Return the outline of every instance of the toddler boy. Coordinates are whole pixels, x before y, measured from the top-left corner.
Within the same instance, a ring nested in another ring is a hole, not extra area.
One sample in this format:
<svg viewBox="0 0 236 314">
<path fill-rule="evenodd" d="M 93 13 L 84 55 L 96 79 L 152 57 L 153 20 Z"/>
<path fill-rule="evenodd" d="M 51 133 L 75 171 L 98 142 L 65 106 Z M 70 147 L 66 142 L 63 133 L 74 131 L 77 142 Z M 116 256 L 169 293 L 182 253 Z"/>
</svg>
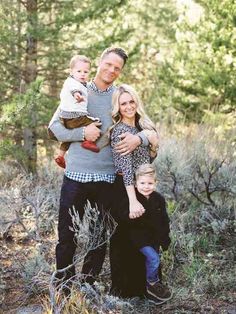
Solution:
<svg viewBox="0 0 236 314">
<path fill-rule="evenodd" d="M 101 120 L 99 118 L 95 118 L 90 116 L 87 110 L 87 100 L 88 96 L 87 89 L 86 85 L 88 80 L 90 70 L 90 66 L 91 62 L 86 56 L 80 55 L 75 55 L 70 62 L 70 75 L 65 81 L 62 89 L 60 95 L 60 119 L 66 128 L 70 129 L 77 128 L 82 126 L 86 126 L 93 122 L 98 122 Z M 56 162 L 60 167 L 65 168 L 65 161 L 64 157 L 66 152 L 69 148 L 70 144 L 69 142 L 61 143 L 58 155 L 55 159 Z M 99 152 L 99 149 L 95 143 L 91 141 L 84 140 L 81 144 L 83 148 L 90 150 L 94 152 Z"/>
</svg>

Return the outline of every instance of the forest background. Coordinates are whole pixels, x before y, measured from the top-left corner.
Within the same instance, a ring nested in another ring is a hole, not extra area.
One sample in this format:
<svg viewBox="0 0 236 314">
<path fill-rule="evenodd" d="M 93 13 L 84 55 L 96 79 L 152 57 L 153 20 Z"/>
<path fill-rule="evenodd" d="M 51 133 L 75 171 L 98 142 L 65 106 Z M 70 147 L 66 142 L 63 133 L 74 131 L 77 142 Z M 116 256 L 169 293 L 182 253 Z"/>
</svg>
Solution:
<svg viewBox="0 0 236 314">
<path fill-rule="evenodd" d="M 50 276 L 55 265 L 53 248 L 56 242 L 56 225 L 60 185 L 63 174 L 52 162 L 57 144 L 48 139 L 47 126 L 59 102 L 59 92 L 68 72 L 68 62 L 74 54 L 85 54 L 92 59 L 92 78 L 95 73 L 98 57 L 107 46 L 116 45 L 123 47 L 129 53 L 129 60 L 119 80 L 132 85 L 138 90 L 145 104 L 145 109 L 160 130 L 161 140 L 160 150 L 156 162 L 159 179 L 158 188 L 167 198 L 172 230 L 172 246 L 166 254 L 166 275 L 174 290 L 174 299 L 162 308 L 160 313 L 225 313 L 235 307 L 235 212 L 236 177 L 235 156 L 236 135 L 235 128 L 236 86 L 236 3 L 232 0 L 148 0 L 86 0 L 82 1 L 70 0 L 2 0 L 0 4 L 0 70 L 3 77 L 0 83 L 0 199 L 0 218 L 2 269 L 0 286 L 3 310 L 15 309 L 22 303 L 39 303 L 39 298 L 43 299 L 45 314 L 51 311 L 52 299 L 47 299 Z M 106 287 L 104 296 L 88 305 L 80 301 L 84 311 L 107 313 L 108 307 L 105 299 Z M 109 309 L 115 313 L 141 311 L 142 306 L 131 302 L 127 303 L 112 303 Z M 158 313 L 150 307 L 145 305 L 145 313 Z M 103 283 L 109 281 L 109 276 L 104 275 Z"/>
</svg>

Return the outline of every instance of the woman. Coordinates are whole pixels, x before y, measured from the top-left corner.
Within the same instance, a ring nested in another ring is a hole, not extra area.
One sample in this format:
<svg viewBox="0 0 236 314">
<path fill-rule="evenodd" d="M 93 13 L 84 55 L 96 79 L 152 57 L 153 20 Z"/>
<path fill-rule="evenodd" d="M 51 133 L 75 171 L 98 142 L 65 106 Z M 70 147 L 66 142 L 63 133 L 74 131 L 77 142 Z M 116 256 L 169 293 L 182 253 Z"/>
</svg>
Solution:
<svg viewBox="0 0 236 314">
<path fill-rule="evenodd" d="M 112 285 L 111 293 L 124 297 L 143 296 L 146 291 L 144 258 L 141 253 L 136 250 L 128 239 L 128 220 L 137 218 L 141 215 L 137 214 L 137 209 L 142 209 L 141 214 L 145 211 L 142 204 L 137 200 L 134 185 L 134 174 L 138 167 L 143 164 L 148 163 L 156 156 L 158 138 L 155 126 L 145 113 L 143 107 L 142 103 L 135 90 L 128 85 L 123 84 L 113 93 L 113 107 L 112 116 L 114 124 L 110 133 L 111 144 L 113 151 L 113 157 L 117 174 L 114 186 L 114 198 L 113 215 L 118 223 L 116 231 L 111 240 L 110 252 Z M 120 135 L 126 132 L 136 135 L 141 131 L 145 133 L 151 146 L 147 147 L 141 145 L 135 149 L 132 153 L 124 154 L 118 153 L 115 149 L 116 144 L 120 141 Z M 126 214 L 122 204 L 128 203 L 129 212 Z"/>
</svg>

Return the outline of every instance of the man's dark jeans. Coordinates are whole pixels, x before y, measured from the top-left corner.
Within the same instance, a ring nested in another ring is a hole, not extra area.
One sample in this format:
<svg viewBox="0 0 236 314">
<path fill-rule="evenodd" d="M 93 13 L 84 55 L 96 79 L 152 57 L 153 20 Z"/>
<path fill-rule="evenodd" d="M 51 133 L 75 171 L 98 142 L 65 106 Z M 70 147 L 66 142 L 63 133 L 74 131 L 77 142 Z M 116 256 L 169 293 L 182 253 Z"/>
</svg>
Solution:
<svg viewBox="0 0 236 314">
<path fill-rule="evenodd" d="M 64 176 L 61 192 L 58 228 L 59 241 L 56 247 L 56 262 L 57 270 L 62 269 L 72 264 L 76 248 L 76 242 L 74 232 L 68 228 L 73 225 L 69 210 L 73 208 L 79 213 L 80 218 L 82 218 L 84 214 L 84 207 L 89 199 L 92 207 L 96 204 L 101 214 L 105 211 L 110 209 L 110 201 L 112 193 L 112 184 L 105 182 L 95 182 L 81 183 L 70 179 Z M 85 279 L 88 283 L 92 284 L 100 272 L 104 261 L 106 250 L 106 244 L 104 244 L 96 249 L 89 251 L 84 260 L 84 262 L 81 273 L 87 275 Z M 57 273 L 57 279 L 63 278 L 67 280 L 75 275 L 75 267 L 73 266 L 64 273 Z"/>
</svg>

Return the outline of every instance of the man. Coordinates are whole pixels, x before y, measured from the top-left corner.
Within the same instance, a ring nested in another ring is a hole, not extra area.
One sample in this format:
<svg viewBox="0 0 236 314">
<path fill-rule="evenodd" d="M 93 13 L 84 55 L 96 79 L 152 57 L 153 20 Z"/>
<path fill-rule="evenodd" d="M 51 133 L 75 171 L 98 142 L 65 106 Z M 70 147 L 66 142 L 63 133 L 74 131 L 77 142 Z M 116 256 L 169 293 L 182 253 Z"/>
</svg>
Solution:
<svg viewBox="0 0 236 314">
<path fill-rule="evenodd" d="M 59 119 L 59 110 L 56 111 L 49 125 L 49 129 L 60 142 L 72 142 L 68 152 L 64 180 L 62 185 L 60 203 L 58 229 L 59 240 L 56 249 L 56 262 L 57 270 L 65 268 L 73 263 L 76 246 L 74 239 L 74 234 L 69 228 L 72 224 L 71 218 L 69 210 L 74 207 L 82 219 L 84 212 L 84 208 L 88 199 L 92 205 L 96 204 L 101 213 L 104 210 L 109 209 L 110 205 L 108 197 L 111 195 L 111 188 L 115 178 L 115 173 L 110 145 L 105 146 L 99 153 L 94 153 L 81 147 L 81 141 L 86 140 L 99 142 L 100 135 L 106 131 L 112 124 L 111 113 L 111 105 L 112 95 L 115 89 L 113 83 L 119 76 L 128 58 L 124 50 L 112 47 L 107 49 L 102 53 L 94 80 L 88 84 L 88 110 L 91 115 L 100 118 L 101 123 L 95 122 L 85 127 L 67 130 L 61 123 Z M 106 248 L 105 244 L 100 247 L 89 252 L 85 258 L 81 273 L 85 275 L 85 279 L 88 283 L 92 284 L 101 270 L 105 256 Z M 148 145 L 147 138 L 141 133 L 138 135 L 124 134 L 123 138 L 117 148 L 121 153 L 125 154 L 130 152 L 143 142 L 144 145 Z M 66 270 L 65 274 L 59 273 L 58 278 L 70 279 L 75 273 L 75 268 L 73 266 Z M 143 208 L 137 208 L 137 216 L 143 215 Z"/>
</svg>

